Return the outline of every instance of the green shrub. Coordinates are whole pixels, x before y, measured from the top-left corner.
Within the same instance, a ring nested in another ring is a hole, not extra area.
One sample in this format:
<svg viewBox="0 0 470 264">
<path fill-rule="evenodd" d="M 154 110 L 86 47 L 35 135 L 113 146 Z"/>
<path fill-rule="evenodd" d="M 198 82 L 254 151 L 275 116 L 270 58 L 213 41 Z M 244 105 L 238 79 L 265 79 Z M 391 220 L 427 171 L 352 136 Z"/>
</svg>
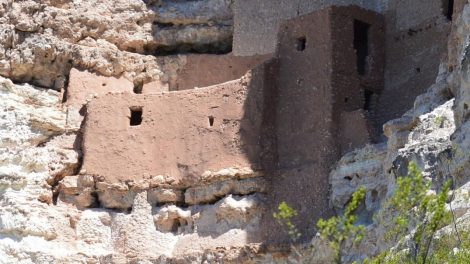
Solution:
<svg viewBox="0 0 470 264">
<path fill-rule="evenodd" d="M 364 200 L 366 191 L 364 187 L 362 187 L 354 193 L 343 214 L 339 216 L 334 216 L 327 220 L 320 219 L 317 224 L 318 231 L 322 239 L 329 241 L 331 247 L 335 254 L 335 259 L 336 263 L 341 263 L 341 259 L 343 255 L 349 248 L 363 239 L 365 232 L 365 227 L 362 225 L 356 225 L 357 220 L 356 211 L 359 206 Z"/>
<path fill-rule="evenodd" d="M 384 253 L 375 258 L 371 263 L 429 263 L 429 256 L 432 244 L 434 240 L 436 232 L 450 221 L 450 213 L 446 211 L 445 206 L 447 200 L 450 187 L 449 180 L 438 194 L 433 194 L 430 190 L 431 183 L 425 180 L 421 172 L 413 161 L 409 163 L 408 170 L 408 176 L 397 178 L 397 186 L 393 195 L 385 202 L 381 212 L 383 214 L 392 214 L 390 225 L 386 226 L 387 231 L 386 236 L 389 241 L 400 244 L 398 248 L 403 249 L 398 253 Z"/>
<path fill-rule="evenodd" d="M 361 188 L 353 194 L 351 199 L 342 215 L 333 217 L 327 220 L 320 219 L 317 224 L 318 231 L 322 239 L 328 241 L 331 248 L 334 251 L 336 263 L 341 263 L 341 258 L 346 251 L 352 246 L 363 239 L 365 232 L 365 227 L 362 225 L 356 225 L 357 217 L 355 213 L 360 204 L 364 201 L 365 195 L 365 188 Z M 273 217 L 284 227 L 292 241 L 295 243 L 301 235 L 291 220 L 298 215 L 297 214 L 296 210 L 292 208 L 285 202 L 281 202 L 278 207 L 278 212 L 274 213 Z M 302 258 L 301 253 L 295 246 L 291 247 L 301 260 Z"/>
<path fill-rule="evenodd" d="M 289 236 L 293 242 L 297 242 L 297 241 L 301 235 L 295 225 L 293 224 L 292 219 L 297 216 L 297 211 L 289 206 L 286 202 L 281 202 L 278 207 L 278 212 L 273 214 L 273 216 L 278 222 L 280 224 L 284 226 Z"/>
<path fill-rule="evenodd" d="M 446 234 L 441 237 L 434 242 L 433 249 L 433 253 L 431 257 L 431 263 L 439 264 L 442 263 L 465 264 L 469 263 L 470 259 L 470 230 L 464 230 L 457 235 L 454 233 Z"/>
</svg>

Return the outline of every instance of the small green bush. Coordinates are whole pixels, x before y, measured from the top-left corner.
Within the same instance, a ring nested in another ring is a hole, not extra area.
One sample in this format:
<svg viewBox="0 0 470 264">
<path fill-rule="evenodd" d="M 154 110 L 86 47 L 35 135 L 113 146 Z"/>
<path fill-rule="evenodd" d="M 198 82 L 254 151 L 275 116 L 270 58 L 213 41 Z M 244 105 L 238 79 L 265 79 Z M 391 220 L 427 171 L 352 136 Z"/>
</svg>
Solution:
<svg viewBox="0 0 470 264">
<path fill-rule="evenodd" d="M 457 235 L 454 233 L 446 234 L 439 238 L 434 242 L 433 249 L 433 253 L 431 257 L 431 263 L 436 264 L 444 263 L 463 264 L 468 264 L 470 261 L 470 230 L 463 230 Z"/>
<path fill-rule="evenodd" d="M 297 216 L 297 211 L 289 206 L 286 202 L 281 202 L 278 207 L 278 212 L 273 214 L 273 216 L 278 222 L 280 224 L 284 226 L 289 236 L 293 242 L 297 242 L 297 241 L 301 235 L 295 225 L 293 224 L 292 219 Z"/>
<path fill-rule="evenodd" d="M 447 182 L 439 193 L 434 194 L 430 191 L 431 183 L 425 180 L 422 173 L 414 162 L 410 162 L 408 169 L 408 176 L 398 178 L 395 193 L 385 202 L 381 212 L 383 214 L 392 214 L 390 225 L 386 226 L 387 231 L 386 236 L 388 240 L 399 245 L 402 250 L 397 253 L 384 253 L 375 258 L 371 263 L 429 263 L 429 256 L 435 236 L 436 232 L 446 224 L 450 222 L 451 217 L 450 213 L 446 211 L 445 206 L 447 200 L 450 187 L 450 181 Z"/>
<path fill-rule="evenodd" d="M 355 225 L 357 220 L 356 211 L 360 204 L 364 201 L 365 195 L 365 188 L 361 188 L 354 193 L 343 214 L 339 216 L 332 217 L 327 220 L 320 219 L 317 223 L 317 227 L 321 238 L 329 242 L 330 247 L 334 251 L 336 263 L 341 263 L 341 258 L 346 251 L 352 246 L 363 239 L 365 232 L 365 227 L 362 225 Z M 292 222 L 292 219 L 297 216 L 296 210 L 292 208 L 285 202 L 281 202 L 278 207 L 278 212 L 274 213 L 273 216 L 281 225 L 283 225 L 289 236 L 294 243 L 297 241 L 301 234 Z M 296 247 L 292 246 L 292 250 L 299 256 L 299 260 L 303 258 L 300 252 Z"/>
<path fill-rule="evenodd" d="M 320 219 L 317 224 L 318 231 L 322 239 L 329 241 L 331 247 L 335 253 L 335 259 L 336 263 L 341 263 L 341 259 L 344 253 L 350 249 L 345 247 L 349 246 L 350 247 L 359 242 L 363 239 L 365 232 L 365 227 L 362 225 L 356 225 L 357 219 L 356 211 L 359 206 L 364 200 L 366 191 L 364 187 L 362 187 L 353 194 L 351 200 L 346 207 L 345 212 L 341 215 L 332 217 L 327 220 Z"/>
</svg>

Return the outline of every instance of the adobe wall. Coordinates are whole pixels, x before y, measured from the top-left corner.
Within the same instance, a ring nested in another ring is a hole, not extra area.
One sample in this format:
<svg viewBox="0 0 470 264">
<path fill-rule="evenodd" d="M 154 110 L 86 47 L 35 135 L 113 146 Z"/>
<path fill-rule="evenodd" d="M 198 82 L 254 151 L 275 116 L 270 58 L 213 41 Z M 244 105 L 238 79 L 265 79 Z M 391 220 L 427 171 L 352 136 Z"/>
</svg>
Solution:
<svg viewBox="0 0 470 264">
<path fill-rule="evenodd" d="M 272 189 L 270 193 L 271 210 L 275 211 L 277 205 L 284 200 L 299 211 L 299 219 L 310 219 L 310 221 L 301 221 L 297 223 L 301 233 L 310 234 L 314 232 L 316 220 L 321 217 L 327 217 L 332 213 L 329 207 L 329 187 L 328 176 L 331 166 L 340 158 L 341 153 L 369 142 L 368 124 L 362 109 L 364 104 L 363 95 L 364 85 L 372 86 L 377 92 L 383 88 L 383 33 L 383 19 L 379 14 L 356 7 L 331 7 L 289 20 L 281 24 L 278 43 L 278 49 L 276 53 L 279 63 L 276 122 L 278 159 L 277 174 L 272 179 Z M 369 55 L 367 73 L 363 76 L 358 75 L 356 65 L 356 53 L 354 49 L 354 18 L 370 24 Z M 280 234 L 272 234 L 271 240 L 275 241 L 279 239 Z M 266 226 L 267 229 L 275 228 L 275 223 Z M 349 118 L 348 122 L 343 122 L 344 118 Z M 353 132 L 347 135 L 342 132 Z"/>
<path fill-rule="evenodd" d="M 440 58 L 445 51 L 447 35 L 449 31 L 449 24 L 444 16 L 441 8 L 443 0 L 385 0 L 349 1 L 333 0 L 321 1 L 299 0 L 237 0 L 234 5 L 234 30 L 233 51 L 235 55 L 248 55 L 269 53 L 275 50 L 276 41 L 275 34 L 282 20 L 299 16 L 327 6 L 338 5 L 356 5 L 382 13 L 385 17 L 386 25 L 386 39 L 385 50 L 386 56 L 384 78 L 385 76 L 385 87 L 382 94 L 374 95 L 376 109 L 374 109 L 375 127 L 375 133 L 381 133 L 381 127 L 384 122 L 398 117 L 411 107 L 416 96 L 424 92 L 434 81 L 438 72 Z"/>
<path fill-rule="evenodd" d="M 206 54 L 202 55 L 188 55 L 186 58 L 186 63 L 177 72 L 177 79 L 170 83 L 170 90 L 181 90 L 192 89 L 196 87 L 205 87 L 226 82 L 240 78 L 248 71 L 272 56 L 271 54 L 248 56 L 235 56 L 231 54 L 225 55 L 215 55 Z"/>
<path fill-rule="evenodd" d="M 168 75 L 172 76 L 164 81 L 160 80 L 155 80 L 148 82 L 133 82 L 123 76 L 115 77 L 110 77 L 101 75 L 94 72 L 72 68 L 69 75 L 68 86 L 66 93 L 64 97 L 68 106 L 67 119 L 67 123 L 72 129 L 77 130 L 80 128 L 83 118 L 84 113 L 82 108 L 90 99 L 110 93 L 147 94 L 160 94 L 171 91 L 193 89 L 199 87 L 205 87 L 218 84 L 237 79 L 243 76 L 246 72 L 272 57 L 272 54 L 249 56 L 234 56 L 230 54 L 225 55 L 197 54 L 183 55 L 179 58 L 181 63 L 171 70 L 174 73 Z"/>
<path fill-rule="evenodd" d="M 123 77 L 110 77 L 104 76 L 84 70 L 80 70 L 75 68 L 71 68 L 69 76 L 69 79 L 66 97 L 66 101 L 68 105 L 76 106 L 79 108 L 89 100 L 95 97 L 104 95 L 110 93 L 132 93 L 134 86 L 133 82 L 130 81 Z"/>
<path fill-rule="evenodd" d="M 333 57 L 332 64 L 332 84 L 335 99 L 334 104 L 335 120 L 334 124 L 341 124 L 340 120 L 346 115 L 342 113 L 361 110 L 362 116 L 366 117 L 368 133 L 370 139 L 375 139 L 379 135 L 372 129 L 377 123 L 376 112 L 377 100 L 384 88 L 385 32 L 385 25 L 383 16 L 375 12 L 366 10 L 353 6 L 351 7 L 332 7 L 332 27 L 333 31 L 332 42 Z M 347 136 L 357 143 L 362 140 L 354 140 L 355 135 L 358 139 L 363 138 L 363 133 L 361 133 L 361 126 L 356 128 L 358 133 Z M 343 154 L 353 149 L 345 146 L 340 149 Z M 336 133 L 340 135 L 344 131 L 341 127 Z M 359 147 L 358 145 L 352 144 L 351 146 Z"/>
<path fill-rule="evenodd" d="M 369 141 L 368 120 L 364 113 L 364 92 L 366 88 L 379 92 L 383 82 L 383 21 L 381 15 L 355 7 L 331 7 L 284 22 L 278 36 L 279 43 L 275 58 L 256 67 L 240 79 L 209 87 L 159 94 L 106 94 L 95 99 L 88 104 L 83 143 L 84 156 L 82 174 L 98 176 L 100 180 L 111 184 L 132 181 L 145 180 L 154 175 L 168 175 L 176 185 L 188 187 L 199 180 L 206 171 L 214 171 L 234 167 L 249 167 L 256 171 L 264 171 L 270 186 L 268 201 L 272 213 L 282 200 L 299 210 L 299 219 L 309 219 L 313 221 L 301 221 L 298 226 L 303 234 L 314 233 L 316 219 L 332 215 L 329 205 L 329 171 L 341 154 Z M 369 53 L 364 73 L 359 75 L 356 60 L 354 24 L 355 19 L 369 23 Z M 270 242 L 282 240 L 282 234 L 268 231 L 279 227 L 267 213 L 264 228 Z M 142 111 L 141 122 L 136 124 L 132 113 L 138 109 Z M 190 197 L 191 191 L 186 190 L 184 202 L 192 204 Z"/>
<path fill-rule="evenodd" d="M 315 11 L 333 5 L 341 6 L 350 5 L 356 5 L 371 10 L 380 11 L 386 0 L 329 0 L 323 1 L 301 0 L 238 0 L 234 2 L 234 23 L 233 54 L 240 56 L 250 56 L 256 54 L 263 54 L 272 53 L 276 50 L 277 35 L 280 25 L 284 20 L 289 19 Z"/>
<path fill-rule="evenodd" d="M 339 118 L 338 126 L 339 146 L 340 144 L 341 153 L 344 154 L 352 150 L 360 148 L 371 142 L 371 135 L 370 126 L 367 122 L 367 117 L 363 110 L 358 110 L 350 112 L 342 112 Z"/>
<path fill-rule="evenodd" d="M 275 212 L 280 202 L 284 201 L 297 210 L 299 214 L 296 224 L 302 234 L 314 234 L 316 218 L 332 215 L 328 205 L 328 192 L 329 186 L 328 177 L 321 177 L 328 175 L 329 167 L 334 161 L 338 153 L 335 145 L 333 131 L 333 93 L 330 81 L 332 77 L 332 56 L 331 9 L 325 9 L 289 20 L 281 24 L 278 36 L 278 41 L 276 55 L 279 61 L 279 68 L 277 86 L 276 128 L 277 138 L 278 162 L 277 171 L 271 182 L 272 188 L 269 193 L 269 212 Z M 278 224 L 268 215 L 266 220 L 265 231 L 268 236 L 268 241 L 276 243 L 286 239 L 285 234 L 281 232 L 268 232 L 279 228 Z M 304 50 L 299 50 L 299 43 L 301 39 L 305 40 Z M 299 221 L 299 219 L 309 219 L 309 221 Z"/>
<path fill-rule="evenodd" d="M 181 56 L 181 64 L 176 67 L 174 76 L 166 82 L 157 80 L 149 82 L 139 83 L 134 83 L 124 77 L 108 77 L 89 71 L 72 68 L 70 72 L 66 98 L 69 105 L 82 105 L 86 103 L 86 100 L 109 93 L 119 93 L 124 92 L 135 93 L 136 89 L 139 93 L 148 94 L 184 90 L 210 86 L 241 78 L 247 72 L 268 59 L 272 57 L 272 54 L 257 55 L 251 56 L 235 56 L 231 54 L 222 55 L 204 54 L 191 54 Z"/>
<path fill-rule="evenodd" d="M 210 87 L 163 94 L 109 94 L 99 97 L 88 104 L 83 146 L 84 158 L 82 172 L 90 175 L 103 176 L 107 182 L 114 183 L 130 180 L 142 180 L 149 176 L 168 175 L 177 182 L 181 180 L 188 182 L 195 181 L 207 170 L 215 171 L 231 167 L 250 167 L 260 170 L 261 162 L 260 134 L 262 130 L 264 99 L 262 78 L 258 78 L 256 85 L 251 85 L 249 75 L 242 79 Z M 142 108 L 142 119 L 139 125 L 131 126 L 131 109 Z M 250 86 L 250 98 L 246 97 Z"/>
</svg>

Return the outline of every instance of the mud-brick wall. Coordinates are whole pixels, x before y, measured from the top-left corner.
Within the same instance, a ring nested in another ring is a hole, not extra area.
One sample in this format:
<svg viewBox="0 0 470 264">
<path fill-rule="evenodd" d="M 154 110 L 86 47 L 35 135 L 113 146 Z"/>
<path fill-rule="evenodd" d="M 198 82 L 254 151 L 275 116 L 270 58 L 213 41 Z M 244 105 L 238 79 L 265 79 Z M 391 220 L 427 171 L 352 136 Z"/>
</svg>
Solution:
<svg viewBox="0 0 470 264">
<path fill-rule="evenodd" d="M 261 154 L 260 140 L 266 138 L 261 135 L 263 120 L 264 105 L 263 78 L 251 81 L 251 73 L 241 79 L 212 87 L 161 94 L 109 94 L 98 98 L 88 103 L 84 137 L 84 162 L 82 170 L 91 175 L 104 176 L 108 182 L 144 179 L 145 175 L 167 175 L 176 180 L 197 180 L 206 170 L 215 171 L 231 167 L 251 167 L 259 170 Z M 256 76 L 263 75 L 263 66 L 253 71 Z"/>
<path fill-rule="evenodd" d="M 320 1 L 308 0 L 236 0 L 234 3 L 234 25 L 233 48 L 233 53 L 238 56 L 248 56 L 256 54 L 261 54 L 274 53 L 276 46 L 276 38 L 279 26 L 284 20 L 293 18 L 330 6 L 335 5 L 340 6 L 355 5 L 375 11 L 381 10 L 387 0 L 324 0 Z"/>
<path fill-rule="evenodd" d="M 341 154 L 362 146 L 366 141 L 367 135 L 371 141 L 378 137 L 374 128 L 376 121 L 377 101 L 384 87 L 385 33 L 384 19 L 382 15 L 372 11 L 368 11 L 355 6 L 349 7 L 332 7 L 332 30 L 333 70 L 331 83 L 334 90 L 334 104 L 335 120 L 334 124 L 338 126 L 336 136 L 345 131 L 349 131 L 350 135 L 341 138 Z M 367 117 L 367 126 L 368 132 L 364 133 L 362 126 L 351 126 L 351 122 L 343 123 L 337 120 L 344 120 L 344 117 L 349 116 L 353 119 L 351 114 L 343 114 L 343 112 L 353 112 L 357 112 L 357 117 L 363 116 Z"/>
<path fill-rule="evenodd" d="M 328 175 L 331 167 L 340 156 L 343 149 L 353 146 L 342 142 L 351 142 L 355 146 L 363 145 L 369 141 L 365 115 L 361 114 L 364 103 L 362 86 L 365 81 L 381 86 L 383 71 L 383 49 L 372 50 L 374 46 L 379 46 L 383 41 L 383 21 L 381 15 L 355 7 L 331 7 L 289 20 L 280 25 L 276 55 L 279 62 L 277 89 L 276 123 L 277 127 L 277 151 L 278 155 L 277 170 L 272 179 L 272 189 L 270 193 L 270 209 L 274 211 L 281 201 L 286 201 L 300 212 L 298 219 L 309 219 L 309 221 L 298 221 L 298 227 L 304 235 L 314 234 L 316 221 L 321 217 L 328 217 L 331 213 L 329 206 L 329 188 Z M 375 59 L 376 67 L 361 78 L 357 72 L 354 45 L 354 19 L 370 23 L 370 60 Z M 271 235 L 270 241 L 278 241 L 283 239 L 280 233 L 265 232 Z M 345 135 L 337 130 L 352 131 L 355 133 Z M 275 228 L 276 224 L 267 224 L 265 228 Z M 353 119 L 348 124 L 343 120 L 349 117 Z M 350 98 L 345 102 L 344 97 Z M 346 62 L 340 59 L 345 58 Z"/>
<path fill-rule="evenodd" d="M 172 82 L 170 82 L 169 90 L 181 90 L 192 89 L 196 87 L 204 87 L 218 84 L 237 79 L 243 76 L 246 72 L 260 64 L 271 56 L 271 54 L 250 56 L 234 56 L 231 54 L 224 55 L 198 54 L 187 55 L 185 63 L 177 72 L 177 78 Z"/>
<path fill-rule="evenodd" d="M 384 91 L 380 94 L 376 94 L 374 99 L 377 103 L 374 110 L 375 126 L 376 133 L 382 133 L 382 124 L 391 119 L 396 118 L 412 107 L 415 97 L 423 92 L 434 82 L 438 72 L 440 60 L 446 49 L 446 41 L 450 22 L 446 17 L 446 3 L 451 0 L 328 0 L 322 1 L 300 0 L 236 0 L 234 7 L 234 25 L 233 54 L 246 56 L 256 54 L 266 54 L 274 51 L 276 44 L 276 34 L 280 24 L 284 19 L 288 19 L 330 6 L 355 5 L 384 14 L 385 20 L 385 30 L 386 34 L 385 47 L 386 60 L 384 74 Z M 454 7 L 458 6 L 459 1 L 455 1 Z"/>
<path fill-rule="evenodd" d="M 277 87 L 278 91 L 276 111 L 277 152 L 278 156 L 277 171 L 272 180 L 272 189 L 270 193 L 270 210 L 274 212 L 281 201 L 285 201 L 300 212 L 298 219 L 308 219 L 312 221 L 300 221 L 296 223 L 303 234 L 313 234 L 315 227 L 314 222 L 316 217 L 329 215 L 328 200 L 328 172 L 329 164 L 337 156 L 334 140 L 331 129 L 333 125 L 333 98 L 331 82 L 332 53 L 330 19 L 330 9 L 317 12 L 284 22 L 280 27 L 278 38 L 278 48 L 276 55 L 279 61 L 279 67 Z M 270 236 L 268 241 L 277 241 L 284 238 L 282 232 L 271 232 L 265 231 Z M 274 221 L 268 216 L 266 228 L 272 230 L 278 227 Z"/>
</svg>

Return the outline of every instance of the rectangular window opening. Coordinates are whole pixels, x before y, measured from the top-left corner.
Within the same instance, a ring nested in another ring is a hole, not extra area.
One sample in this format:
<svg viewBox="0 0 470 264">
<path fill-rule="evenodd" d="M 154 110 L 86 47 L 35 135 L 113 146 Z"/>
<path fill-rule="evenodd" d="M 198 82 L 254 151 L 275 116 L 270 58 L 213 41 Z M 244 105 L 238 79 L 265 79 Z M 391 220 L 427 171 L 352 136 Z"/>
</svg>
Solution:
<svg viewBox="0 0 470 264">
<path fill-rule="evenodd" d="M 143 86 L 143 82 L 139 82 L 136 84 L 134 84 L 134 87 L 133 92 L 136 94 L 142 94 Z"/>
<path fill-rule="evenodd" d="M 142 116 L 143 110 L 142 112 L 142 107 L 131 107 L 130 109 L 131 113 L 130 118 L 130 126 L 139 126 L 142 122 Z"/>
<path fill-rule="evenodd" d="M 371 110 L 372 102 L 374 94 L 372 91 L 366 90 L 365 89 L 364 96 L 364 104 L 363 109 L 367 111 L 369 111 Z"/>
<path fill-rule="evenodd" d="M 300 37 L 296 39 L 296 48 L 298 51 L 302 51 L 305 50 L 306 46 L 306 37 L 304 36 L 302 37 Z"/>
<path fill-rule="evenodd" d="M 442 0 L 442 8 L 443 14 L 447 19 L 448 21 L 452 21 L 454 5 L 454 0 Z"/>
<path fill-rule="evenodd" d="M 210 128 L 211 127 L 214 125 L 214 120 L 216 119 L 212 116 L 209 116 L 208 119 Z"/>
<path fill-rule="evenodd" d="M 359 75 L 365 75 L 366 71 L 367 58 L 369 54 L 369 32 L 370 24 L 358 20 L 354 20 L 354 48 L 356 52 L 357 66 L 357 70 Z"/>
</svg>

